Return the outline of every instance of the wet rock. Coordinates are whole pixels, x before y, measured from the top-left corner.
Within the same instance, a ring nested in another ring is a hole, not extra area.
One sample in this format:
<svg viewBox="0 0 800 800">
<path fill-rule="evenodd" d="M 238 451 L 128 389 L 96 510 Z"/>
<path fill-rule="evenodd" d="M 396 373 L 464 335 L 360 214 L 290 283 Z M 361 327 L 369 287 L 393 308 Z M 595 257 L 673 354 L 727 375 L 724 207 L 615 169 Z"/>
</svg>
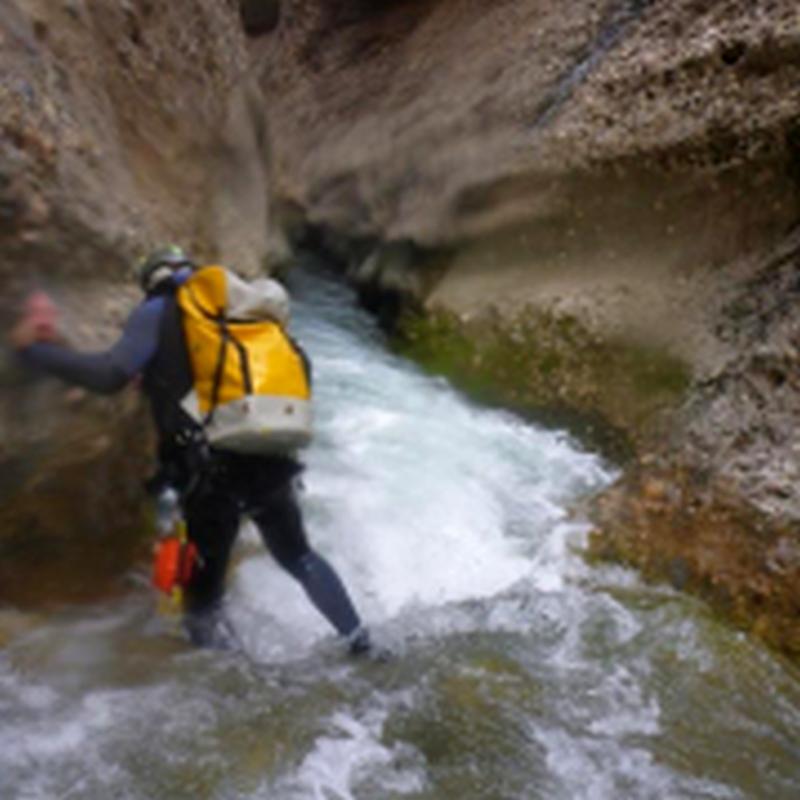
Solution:
<svg viewBox="0 0 800 800">
<path fill-rule="evenodd" d="M 652 478 L 645 481 L 642 491 L 643 496 L 646 502 L 657 505 L 667 499 L 667 485 L 664 481 Z"/>
<path fill-rule="evenodd" d="M 782 574 L 793 572 L 800 572 L 800 541 L 794 538 L 786 537 L 782 537 L 768 550 L 766 558 L 766 565 L 769 570 Z"/>
<path fill-rule="evenodd" d="M 679 557 L 671 558 L 668 564 L 667 572 L 671 584 L 677 589 L 684 590 L 688 588 L 691 576 L 691 571 L 685 559 Z"/>
<path fill-rule="evenodd" d="M 0 266 L 0 325 L 3 335 L 17 315 L 23 297 L 36 287 L 51 292 L 62 312 L 64 334 L 75 347 L 96 349 L 112 343 L 139 295 L 129 282 L 131 264 L 152 244 L 178 240 L 201 259 L 228 258 L 245 273 L 260 271 L 269 243 L 265 182 L 267 157 L 263 139 L 264 102 L 247 82 L 248 45 L 236 4 L 200 0 L 187 15 L 185 4 L 37 2 L 3 4 L 0 62 L 0 226 L 4 254 Z M 151 467 L 152 443 L 139 396 L 129 393 L 103 401 L 23 370 L 4 351 L 0 377 L 0 554 L 1 602 L 34 605 L 93 598 L 119 588 L 119 579 L 139 556 L 144 537 L 142 477 Z"/>
<path fill-rule="evenodd" d="M 0 649 L 7 647 L 13 640 L 35 629 L 42 621 L 41 617 L 36 614 L 26 613 L 13 609 L 8 608 L 0 610 Z"/>
</svg>

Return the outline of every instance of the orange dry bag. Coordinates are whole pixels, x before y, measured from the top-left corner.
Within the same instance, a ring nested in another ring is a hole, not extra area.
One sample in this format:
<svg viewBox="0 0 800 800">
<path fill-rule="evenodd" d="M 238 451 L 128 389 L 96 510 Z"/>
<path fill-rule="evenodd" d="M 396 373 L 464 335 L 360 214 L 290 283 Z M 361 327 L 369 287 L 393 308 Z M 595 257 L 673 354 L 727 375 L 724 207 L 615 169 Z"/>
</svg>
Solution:
<svg viewBox="0 0 800 800">
<path fill-rule="evenodd" d="M 162 538 L 156 545 L 152 577 L 152 584 L 164 594 L 171 595 L 187 586 L 191 578 L 197 556 L 197 549 L 193 542 L 183 540 L 177 535 L 172 535 Z"/>
</svg>

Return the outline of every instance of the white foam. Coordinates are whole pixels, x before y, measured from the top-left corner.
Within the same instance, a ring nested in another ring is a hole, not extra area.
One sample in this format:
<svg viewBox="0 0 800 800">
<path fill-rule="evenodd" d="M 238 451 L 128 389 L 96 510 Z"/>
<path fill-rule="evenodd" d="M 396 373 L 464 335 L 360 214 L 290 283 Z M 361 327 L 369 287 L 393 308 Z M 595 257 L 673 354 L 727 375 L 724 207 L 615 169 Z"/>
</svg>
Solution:
<svg viewBox="0 0 800 800">
<path fill-rule="evenodd" d="M 330 560 L 343 578 L 363 616 L 372 624 L 387 622 L 409 612 L 494 597 L 527 580 L 539 591 L 560 591 L 572 555 L 568 547 L 580 526 L 566 522 L 566 505 L 579 494 L 603 484 L 612 477 L 597 457 L 579 451 L 565 436 L 524 424 L 512 415 L 471 406 L 440 380 L 430 378 L 344 327 L 333 331 L 325 320 L 306 320 L 303 338 L 315 362 L 316 440 L 304 456 L 308 464 L 302 503 L 312 543 Z M 243 638 L 271 658 L 283 658 L 291 649 L 309 644 L 327 632 L 296 587 L 265 560 L 257 557 L 241 567 L 230 602 Z M 258 644 L 266 634 L 270 642 Z"/>
<path fill-rule="evenodd" d="M 312 748 L 293 775 L 282 780 L 270 796 L 308 800 L 355 800 L 357 787 L 366 780 L 383 795 L 400 796 L 419 792 L 424 788 L 425 779 L 417 764 L 416 754 L 409 746 L 400 743 L 387 746 L 380 740 L 386 716 L 385 710 L 373 709 L 360 717 L 340 710 L 327 720 L 328 731 L 316 739 Z"/>
</svg>

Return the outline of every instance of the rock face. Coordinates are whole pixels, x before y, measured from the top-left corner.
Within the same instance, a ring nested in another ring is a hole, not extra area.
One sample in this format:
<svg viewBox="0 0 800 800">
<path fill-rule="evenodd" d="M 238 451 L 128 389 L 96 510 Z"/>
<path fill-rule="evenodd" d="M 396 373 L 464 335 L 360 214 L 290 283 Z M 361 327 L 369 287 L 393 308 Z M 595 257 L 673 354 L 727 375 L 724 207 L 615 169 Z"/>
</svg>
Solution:
<svg viewBox="0 0 800 800">
<path fill-rule="evenodd" d="M 279 253 L 281 246 L 269 241 L 263 99 L 248 75 L 249 59 L 237 3 L 208 0 L 190 3 L 124 2 L 98 3 L 79 0 L 7 0 L 0 9 L 0 241 L 2 245 L 0 322 L 6 330 L 24 293 L 37 285 L 54 294 L 62 309 L 65 332 L 74 343 L 86 346 L 109 342 L 137 297 L 129 281 L 133 261 L 155 245 L 177 241 L 207 260 L 221 256 L 244 271 L 258 271 L 267 252 Z M 90 595 L 114 577 L 116 567 L 130 562 L 131 536 L 142 531 L 141 490 L 148 440 L 135 391 L 112 401 L 80 398 L 55 382 L 37 380 L 19 372 L 9 354 L 3 352 L 0 367 L 0 497 L 2 501 L 0 598 L 28 596 L 23 587 L 43 585 L 41 561 L 110 567 L 92 578 L 69 567 L 50 581 L 62 596 Z M 38 548 L 39 557 L 32 582 L 23 555 Z"/>
<path fill-rule="evenodd" d="M 48 274 L 117 279 L 131 259 L 153 244 L 176 239 L 212 258 L 222 251 L 245 269 L 255 269 L 266 247 L 266 201 L 262 131 L 263 104 L 257 87 L 247 79 L 248 61 L 239 16 L 229 4 L 202 2 L 187 8 L 150 2 L 107 4 L 22 0 L 4 4 L 2 13 L 3 105 L 2 201 L 4 246 L 9 255 L 3 262 L 4 280 L 39 265 Z"/>
<path fill-rule="evenodd" d="M 772 2 L 769 9 L 731 0 L 713 6 L 685 0 L 668 5 L 645 2 L 581 0 L 566 9 L 547 0 L 501 1 L 479 7 L 469 0 L 327 3 L 299 0 L 285 2 L 280 30 L 260 43 L 274 152 L 273 193 L 302 207 L 311 222 L 389 240 L 411 238 L 420 244 L 459 241 L 538 219 L 552 236 L 530 252 L 563 247 L 582 232 L 554 241 L 559 221 L 570 220 L 603 238 L 605 225 L 623 215 L 634 221 L 650 218 L 664 236 L 674 214 L 664 204 L 678 192 L 682 202 L 702 182 L 705 210 L 712 215 L 708 200 L 732 205 L 728 190 L 737 169 L 756 157 L 765 169 L 747 175 L 783 200 L 785 188 L 768 168 L 784 163 L 787 149 L 796 148 L 797 70 L 797 12 L 790 2 Z M 778 217 L 772 232 L 791 216 L 791 205 L 777 209 L 761 200 L 762 217 Z M 661 202 L 658 215 L 641 201 Z M 761 220 L 754 220 L 753 231 L 762 234 Z"/>
<path fill-rule="evenodd" d="M 412 298 L 427 308 L 428 318 L 404 326 L 413 353 L 484 394 L 518 407 L 571 412 L 611 425 L 631 445 L 633 456 L 626 478 L 599 505 L 597 551 L 638 563 L 647 573 L 700 589 L 774 642 L 800 652 L 797 630 L 800 496 L 795 489 L 800 456 L 797 316 L 794 312 L 800 256 L 800 24 L 796 2 L 588 0 L 571 3 L 451 0 L 381 2 L 285 0 L 277 32 L 253 46 L 268 104 L 274 206 L 289 235 L 327 250 L 341 260 L 375 305 L 384 284 L 391 305 Z M 398 278 L 398 251 L 420 256 Z"/>
<path fill-rule="evenodd" d="M 469 320 L 493 306 L 507 319 L 554 313 L 574 318 L 592 336 L 623 350 L 650 348 L 660 359 L 679 359 L 700 380 L 717 373 L 737 351 L 717 334 L 717 319 L 739 286 L 762 268 L 758 259 L 788 236 L 800 217 L 799 30 L 795 5 L 787 0 L 763 5 L 730 0 L 709 5 L 687 0 L 666 4 L 629 0 L 571 2 L 568 10 L 547 0 L 492 3 L 489 9 L 464 0 L 430 2 L 326 3 L 284 2 L 281 28 L 255 46 L 268 105 L 275 211 L 323 231 L 322 241 L 349 240 L 349 272 L 373 294 L 384 273 L 392 294 L 422 297 L 428 308 L 445 308 Z M 394 253 L 399 247 L 425 253 L 424 270 L 408 270 L 406 281 L 398 281 Z"/>
</svg>

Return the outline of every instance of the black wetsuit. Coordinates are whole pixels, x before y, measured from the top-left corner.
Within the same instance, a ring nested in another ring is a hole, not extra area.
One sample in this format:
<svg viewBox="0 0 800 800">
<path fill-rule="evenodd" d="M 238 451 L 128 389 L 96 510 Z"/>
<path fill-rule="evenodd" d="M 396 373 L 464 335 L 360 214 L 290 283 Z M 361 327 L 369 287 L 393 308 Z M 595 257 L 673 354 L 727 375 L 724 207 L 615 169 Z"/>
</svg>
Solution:
<svg viewBox="0 0 800 800">
<path fill-rule="evenodd" d="M 295 492 L 296 478 L 303 468 L 293 456 L 251 456 L 204 448 L 191 435 L 191 424 L 178 403 L 192 383 L 173 287 L 147 299 L 133 311 L 118 342 L 101 353 L 80 353 L 57 344 L 37 343 L 23 351 L 25 361 L 64 380 L 99 393 L 114 393 L 141 374 L 159 436 L 159 452 L 163 475 L 179 490 L 189 536 L 197 546 L 201 561 L 186 592 L 186 627 L 192 639 L 200 644 L 209 643 L 215 634 L 217 613 L 224 593 L 224 577 L 243 513 L 253 519 L 268 550 L 278 563 L 300 582 L 312 602 L 342 636 L 358 637 L 361 631 L 360 620 L 339 577 L 327 561 L 309 546 Z"/>
</svg>

